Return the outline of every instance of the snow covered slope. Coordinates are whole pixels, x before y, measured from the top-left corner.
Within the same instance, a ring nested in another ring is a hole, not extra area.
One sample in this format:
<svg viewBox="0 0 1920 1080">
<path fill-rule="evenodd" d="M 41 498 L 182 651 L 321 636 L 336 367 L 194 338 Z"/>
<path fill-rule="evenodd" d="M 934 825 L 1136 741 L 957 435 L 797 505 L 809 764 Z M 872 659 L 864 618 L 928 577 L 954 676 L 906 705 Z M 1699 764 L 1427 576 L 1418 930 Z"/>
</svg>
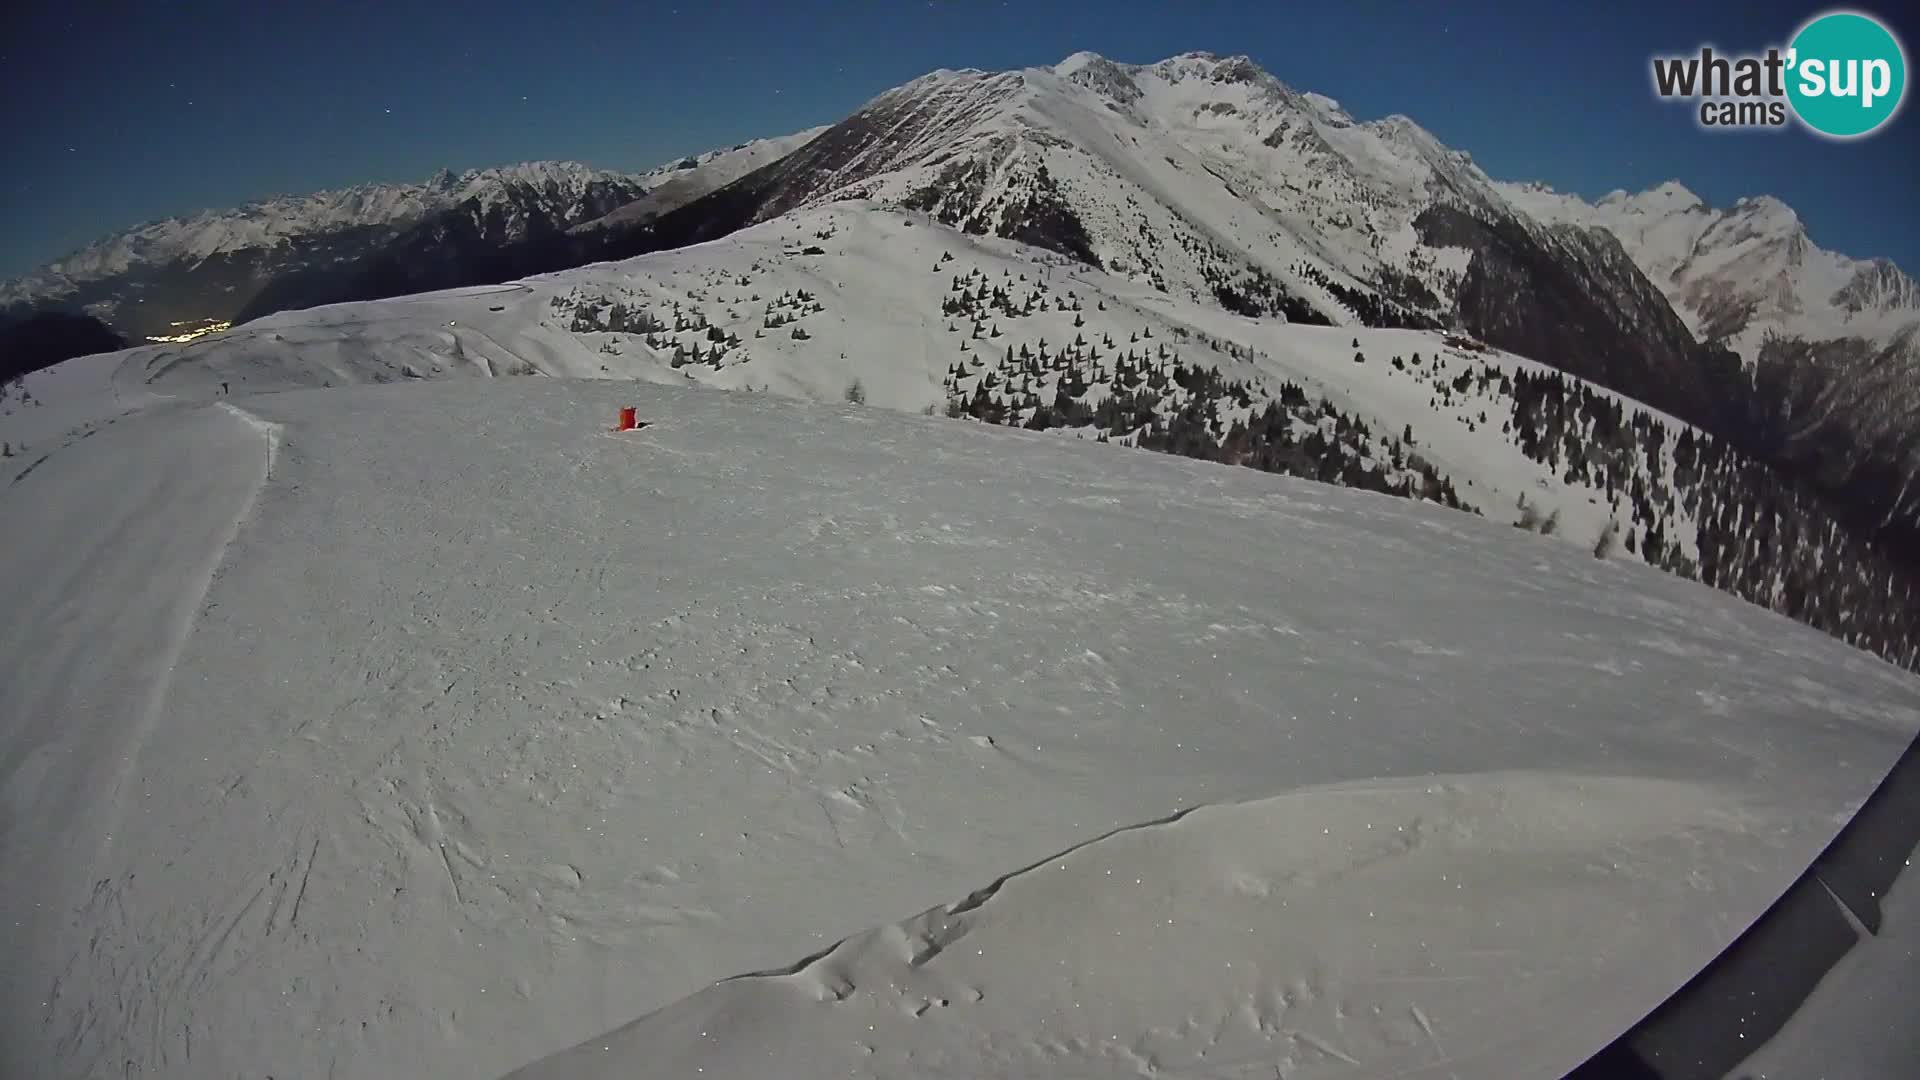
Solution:
<svg viewBox="0 0 1920 1080">
<path fill-rule="evenodd" d="M 525 194 L 427 217 L 397 234 L 347 235 L 296 251 L 268 270 L 218 255 L 196 270 L 195 298 L 217 285 L 225 318 L 489 282 L 707 241 L 799 209 L 818 211 L 846 202 L 921 213 L 966 232 L 1036 244 L 1176 301 L 1291 322 L 1384 329 L 1449 327 L 1683 418 L 1810 485 L 1853 530 L 1897 548 L 1920 535 L 1920 395 L 1914 394 L 1913 284 L 1888 265 L 1857 263 L 1810 248 L 1789 210 L 1762 198 L 1723 216 L 1695 211 L 1677 186 L 1592 207 L 1532 187 L 1500 184 L 1403 115 L 1362 123 L 1327 97 L 1293 88 L 1244 58 L 1192 52 L 1152 64 L 1124 64 L 1083 52 L 1057 65 L 1008 72 L 938 71 L 880 95 L 835 125 L 683 160 L 553 213 Z M 1751 347 L 1772 327 L 1829 329 L 1842 324 L 1867 336 L 1783 344 L 1749 385 L 1695 334 L 1741 333 Z M 178 337 L 181 305 L 158 285 L 131 307 L 116 296 L 68 299 L 140 312 L 142 335 Z"/>
<path fill-rule="evenodd" d="M 1345 1075 L 1360 1066 L 1557 1076 L 1686 979 L 1802 870 L 1920 725 L 1920 683 L 1887 665 L 1733 598 L 1451 511 L 1176 457 L 884 410 L 608 381 L 482 378 L 274 393 L 195 405 L 189 389 L 242 354 L 231 339 L 140 391 L 176 397 L 97 422 L 0 487 L 8 549 L 0 570 L 0 897 L 0 1074 L 471 1077 L 582 1046 L 532 1075 L 768 1074 L 764 1049 L 801 1042 L 779 1074 L 984 1075 L 1038 1069 L 1072 1075 Z M 398 304 L 336 326 L 335 364 L 359 363 L 398 334 Z M 625 436 L 605 430 L 623 404 L 650 424 Z M 70 392 L 141 369 L 74 371 Z M 464 350 L 502 328 L 451 326 Z M 420 300 L 431 316 L 490 297 Z"/>
<path fill-rule="evenodd" d="M 1201 439 L 1211 457 L 1463 506 L 1501 521 L 1552 530 L 1554 541 L 1608 554 L 1690 574 L 1815 624 L 1904 663 L 1920 657 L 1903 586 L 1836 529 L 1831 517 L 1748 475 L 1739 457 L 1672 417 L 1559 375 L 1543 365 L 1434 331 L 1317 327 L 1237 315 L 1016 242 L 959 232 L 918 213 L 844 201 L 761 224 L 709 244 L 502 285 L 280 314 L 185 345 L 150 346 L 80 366 L 100 381 L 75 392 L 58 368 L 23 384 L 39 406 L 0 398 L 0 435 L 16 453 L 0 470 L 29 464 L 90 417 L 106 418 L 153 393 L 206 401 L 224 386 L 236 393 L 461 374 L 620 377 L 838 401 L 855 385 L 869 403 L 903 411 L 931 410 L 1190 454 Z M 1826 615 L 1803 604 L 1802 594 L 1821 596 Z M 1780 528 L 1764 549 L 1750 541 Z M 1716 466 L 1690 450 L 1711 447 Z"/>
<path fill-rule="evenodd" d="M 1484 175 L 1401 118 L 1360 126 L 1326 98 L 1296 92 L 1242 59 L 1192 53 L 1150 66 L 1123 65 L 1084 53 L 1057 67 L 1008 72 L 938 71 L 882 95 L 743 187 L 761 219 L 854 196 L 928 211 L 951 225 L 1038 242 L 1143 281 L 1158 281 L 1179 296 L 1211 299 L 1222 284 L 1256 290 L 1248 301 L 1347 322 L 1356 317 L 1317 277 L 1350 287 L 1379 277 L 1383 267 L 1425 267 L 1436 260 L 1459 271 L 1459 258 L 1424 247 L 1411 224 L 1416 212 L 1436 193 L 1469 204 L 1501 206 Z"/>
<path fill-rule="evenodd" d="M 1301 323 L 1421 328 L 1449 325 L 1678 413 L 1714 400 L 1693 355 L 1696 343 L 1665 300 L 1605 231 L 1539 223 L 1515 210 L 1465 154 L 1448 148 L 1403 116 L 1361 123 L 1324 96 L 1298 91 L 1243 58 L 1193 52 L 1151 65 L 1128 65 L 1083 53 L 1053 67 L 1004 72 L 939 71 L 882 94 L 798 150 L 703 199 L 657 219 L 634 252 L 701 242 L 792 211 L 856 199 L 925 212 L 964 231 L 1026 241 L 1183 300 Z"/>
<path fill-rule="evenodd" d="M 1561 1076 L 1581 1061 L 1581 1045 L 1605 1041 L 1648 980 L 1625 969 L 1673 966 L 1651 954 L 1652 937 L 1597 929 L 1632 907 L 1688 912 L 1700 882 L 1689 871 L 1701 848 L 1750 850 L 1752 819 L 1689 784 L 1515 773 L 1341 785 L 1226 806 L 1210 806 L 1105 837 L 1001 879 L 965 898 L 850 938 L 791 967 L 732 979 L 522 1071 L 513 1080 L 704 1076 L 1155 1076 L 1238 1077 Z M 1531 958 L 1550 956 L 1563 973 L 1540 971 Z"/>
<path fill-rule="evenodd" d="M 1793 215 L 1771 199 L 1744 205 L 1699 253 L 1659 206 L 1631 211 L 1646 227 L 1613 227 L 1550 193 L 1499 183 L 1403 115 L 1362 123 L 1326 97 L 1293 88 L 1246 59 L 1195 52 L 1140 66 L 1082 53 L 1056 66 L 1002 72 L 938 71 L 883 93 L 794 152 L 583 257 L 607 259 L 716 239 L 746 225 L 854 199 L 926 213 L 966 232 L 1027 241 L 1179 300 L 1300 323 L 1381 328 L 1452 328 L 1687 419 L 1809 485 L 1857 530 L 1899 548 L 1920 537 L 1920 396 L 1913 393 L 1912 285 L 1890 266 L 1807 254 Z M 1883 336 L 1780 347 L 1761 375 L 1742 382 L 1738 360 L 1696 336 L 1716 336 L 1735 314 L 1756 347 L 1768 321 L 1747 316 L 1759 309 L 1808 310 L 1815 325 L 1840 320 Z M 455 282 L 421 277 L 415 287 Z"/>
<path fill-rule="evenodd" d="M 62 390 L 76 376 L 59 368 L 28 379 L 24 387 L 55 410 L 1 406 L 0 429 L 28 459 L 87 418 L 63 410 L 155 392 L 206 400 L 225 382 L 233 394 L 456 374 L 616 377 L 762 391 L 831 402 L 857 381 L 871 404 L 905 411 L 942 410 L 980 390 L 980 370 L 1024 351 L 1051 348 L 1105 371 L 1124 356 L 1164 358 L 1219 371 L 1251 388 L 1242 419 L 1295 383 L 1379 429 L 1361 445 L 1382 471 L 1404 428 L 1413 427 L 1419 451 L 1452 481 L 1463 504 L 1514 521 L 1520 496 L 1568 518 L 1562 537 L 1589 547 L 1617 507 L 1600 484 L 1565 480 L 1544 462 L 1530 461 L 1499 427 L 1512 405 L 1494 388 L 1453 382 L 1486 366 L 1501 374 L 1548 369 L 1496 351 L 1465 351 L 1439 333 L 1302 326 L 1230 315 L 1203 301 L 1183 300 L 1017 243 L 966 235 L 915 214 L 842 203 L 758 226 L 712 244 L 500 286 L 285 313 L 183 345 L 151 346 L 76 364 L 105 381 L 97 388 Z M 1064 376 L 1050 369 L 1018 386 L 989 386 L 990 396 L 1019 412 L 1027 395 L 1052 402 Z M 1031 307 L 949 314 L 958 294 L 1002 290 Z M 1095 384 L 1083 396 L 1090 406 L 1113 396 L 1116 386 Z M 1659 417 L 1677 435 L 1685 425 Z M 956 364 L 971 378 L 951 378 Z"/>
<path fill-rule="evenodd" d="M 639 223 L 699 198 L 793 152 L 826 130 L 825 125 L 784 136 L 753 140 L 728 148 L 710 151 L 670 163 L 641 175 L 650 186 L 645 195 L 601 217 L 575 226 L 576 231 L 600 229 Z"/>
<path fill-rule="evenodd" d="M 786 135 L 754 139 L 731 146 L 706 151 L 670 161 L 640 174 L 645 179 L 655 185 L 715 167 L 713 175 L 726 177 L 728 181 L 773 161 L 800 147 L 826 129 L 824 125 Z"/>
</svg>

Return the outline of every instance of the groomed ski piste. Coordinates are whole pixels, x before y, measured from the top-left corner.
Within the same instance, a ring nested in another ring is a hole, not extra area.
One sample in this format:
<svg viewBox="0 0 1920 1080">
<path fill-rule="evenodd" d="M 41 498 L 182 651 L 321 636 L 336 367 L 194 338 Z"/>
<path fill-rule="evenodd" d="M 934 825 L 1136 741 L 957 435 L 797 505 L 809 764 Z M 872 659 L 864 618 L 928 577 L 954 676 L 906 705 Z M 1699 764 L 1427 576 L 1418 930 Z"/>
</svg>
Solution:
<svg viewBox="0 0 1920 1080">
<path fill-rule="evenodd" d="M 1500 519 L 1084 440 L 914 414 L 939 398 L 947 331 L 919 318 L 961 268 L 932 269 L 941 249 L 982 260 L 981 274 L 1046 272 L 1032 251 L 850 211 L 837 220 L 776 221 L 713 245 L 506 286 L 281 315 L 192 344 L 79 359 L 30 377 L 0 426 L 19 453 L 1 463 L 0 640 L 0 1075 L 464 1077 L 1560 1076 L 1638 1020 L 1727 945 L 1809 865 L 1920 729 L 1920 683 L 1886 663 L 1737 599 Z M 551 298 L 588 288 L 716 290 L 760 261 L 766 299 L 806 287 L 824 303 L 806 339 L 771 333 L 734 367 L 679 369 L 633 339 L 571 334 Z M 1440 342 L 1408 331 L 1309 330 L 1129 302 L 1119 284 L 1081 293 L 1085 318 L 1240 338 L 1255 357 L 1401 423 L 1396 377 L 1349 355 Z M 1523 459 L 1435 423 L 1421 435 L 1471 491 L 1548 490 Z M 871 404 L 833 401 L 857 377 Z M 609 431 L 623 405 L 649 426 Z M 1873 980 L 1865 959 L 1835 975 Z"/>
</svg>

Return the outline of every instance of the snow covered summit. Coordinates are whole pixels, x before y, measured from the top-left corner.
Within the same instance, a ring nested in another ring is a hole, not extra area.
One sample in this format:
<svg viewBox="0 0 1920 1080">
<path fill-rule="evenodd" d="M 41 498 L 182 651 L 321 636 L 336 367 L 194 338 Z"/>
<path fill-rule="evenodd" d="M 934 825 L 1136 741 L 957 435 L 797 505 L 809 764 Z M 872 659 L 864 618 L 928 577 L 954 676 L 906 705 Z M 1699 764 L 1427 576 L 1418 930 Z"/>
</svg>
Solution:
<svg viewBox="0 0 1920 1080">
<path fill-rule="evenodd" d="M 1880 344 L 1912 336 L 1920 321 L 1920 290 L 1886 260 L 1859 260 L 1813 245 L 1798 215 L 1781 200 L 1761 194 L 1718 210 L 1674 180 L 1635 195 L 1616 190 L 1594 204 L 1535 184 L 1498 185 L 1511 202 L 1539 219 L 1604 226 L 1618 237 L 1637 262 L 1703 335 L 1726 339 L 1751 362 L 1767 335 L 1792 335 L 1817 340 L 1859 335 Z"/>
</svg>

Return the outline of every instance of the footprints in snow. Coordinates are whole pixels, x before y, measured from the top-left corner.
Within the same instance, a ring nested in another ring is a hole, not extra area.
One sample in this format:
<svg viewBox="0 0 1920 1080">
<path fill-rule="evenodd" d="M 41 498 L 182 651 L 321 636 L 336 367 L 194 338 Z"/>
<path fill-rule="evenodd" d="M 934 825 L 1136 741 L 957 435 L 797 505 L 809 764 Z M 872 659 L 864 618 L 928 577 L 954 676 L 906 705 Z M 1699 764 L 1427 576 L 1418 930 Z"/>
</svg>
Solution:
<svg viewBox="0 0 1920 1080">
<path fill-rule="evenodd" d="M 660 862 L 632 872 L 590 872 L 581 860 L 519 861 L 490 845 L 460 806 L 461 794 L 417 772 L 403 777 L 381 776 L 364 799 L 365 816 L 395 850 L 396 862 L 386 876 L 392 882 L 389 902 L 406 905 L 427 904 L 447 910 L 472 927 L 518 931 L 530 922 L 559 939 L 612 947 L 630 944 L 657 929 L 714 921 L 719 916 L 694 901 L 692 889 L 673 865 Z"/>
</svg>

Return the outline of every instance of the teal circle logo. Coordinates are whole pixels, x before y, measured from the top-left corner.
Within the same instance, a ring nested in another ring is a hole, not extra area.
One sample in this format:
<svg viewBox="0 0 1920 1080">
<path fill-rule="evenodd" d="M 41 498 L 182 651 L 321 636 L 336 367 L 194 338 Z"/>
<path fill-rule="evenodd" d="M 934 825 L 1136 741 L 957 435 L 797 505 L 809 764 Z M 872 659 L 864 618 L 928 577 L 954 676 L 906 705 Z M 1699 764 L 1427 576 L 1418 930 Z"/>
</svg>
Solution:
<svg viewBox="0 0 1920 1080">
<path fill-rule="evenodd" d="M 1906 58 L 1900 43 L 1886 27 L 1870 16 L 1843 11 L 1818 16 L 1804 26 L 1789 44 L 1786 92 L 1792 108 L 1801 121 L 1818 134 L 1846 140 L 1865 135 L 1884 125 L 1898 111 L 1905 92 Z"/>
</svg>

